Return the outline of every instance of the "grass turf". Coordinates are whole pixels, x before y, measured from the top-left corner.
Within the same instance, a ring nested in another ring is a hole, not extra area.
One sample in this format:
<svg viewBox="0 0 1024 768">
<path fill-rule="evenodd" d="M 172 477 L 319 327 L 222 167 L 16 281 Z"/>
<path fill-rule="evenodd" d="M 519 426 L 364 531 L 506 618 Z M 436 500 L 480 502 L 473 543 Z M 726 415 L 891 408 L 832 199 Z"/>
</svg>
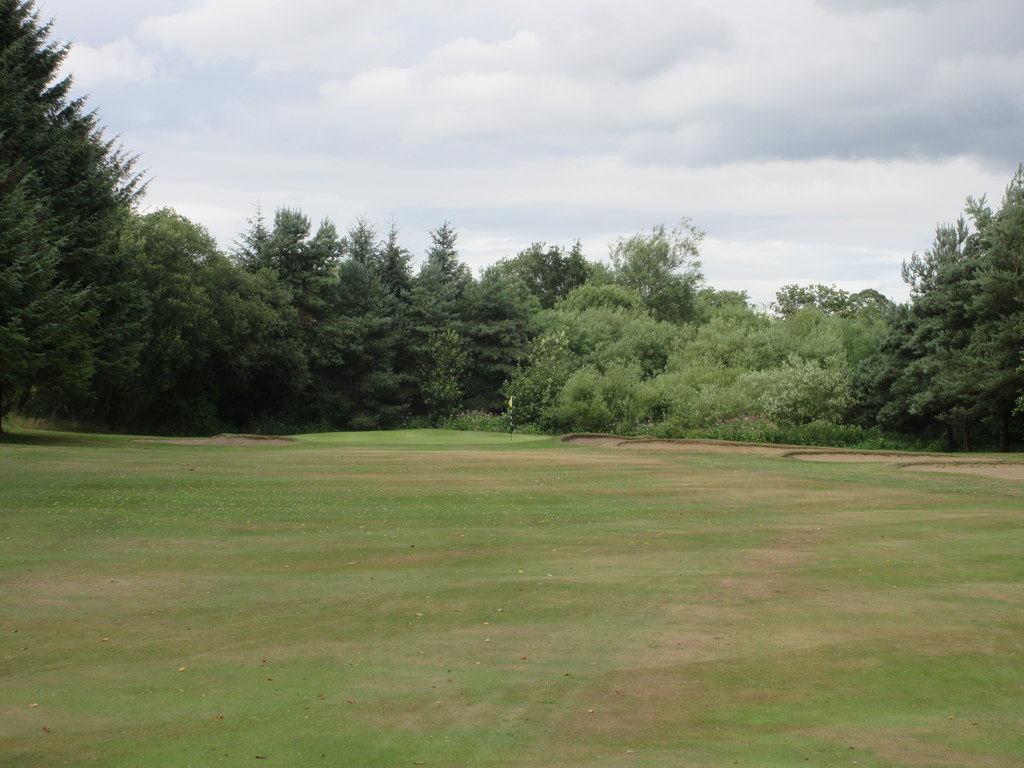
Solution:
<svg viewBox="0 0 1024 768">
<path fill-rule="evenodd" d="M 0 766 L 202 766 L 266 764 L 381 766 L 1018 766 L 1024 759 L 1024 610 L 1024 484 L 976 477 L 924 475 L 877 464 L 813 464 L 779 458 L 568 447 L 551 440 L 486 434 L 415 431 L 301 436 L 294 444 L 241 447 L 141 444 L 125 438 L 21 432 L 0 445 Z"/>
</svg>

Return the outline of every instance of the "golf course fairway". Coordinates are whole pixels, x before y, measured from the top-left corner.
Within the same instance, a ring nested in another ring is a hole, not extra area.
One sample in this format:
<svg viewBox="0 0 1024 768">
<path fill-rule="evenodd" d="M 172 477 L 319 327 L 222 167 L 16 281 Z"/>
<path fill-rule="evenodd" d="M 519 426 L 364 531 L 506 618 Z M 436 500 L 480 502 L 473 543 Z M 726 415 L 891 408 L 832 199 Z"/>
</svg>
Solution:
<svg viewBox="0 0 1024 768">
<path fill-rule="evenodd" d="M 781 453 L 706 448 L 627 450 L 610 443 L 572 444 L 553 438 L 420 430 L 306 435 L 286 441 L 163 443 L 128 437 L 22 431 L 0 437 L 0 767 L 328 766 L 778 768 L 802 766 L 1017 768 L 1024 762 L 1024 484 L 1008 476 L 918 471 L 908 457 L 882 456 L 870 461 L 802 461 Z"/>
</svg>

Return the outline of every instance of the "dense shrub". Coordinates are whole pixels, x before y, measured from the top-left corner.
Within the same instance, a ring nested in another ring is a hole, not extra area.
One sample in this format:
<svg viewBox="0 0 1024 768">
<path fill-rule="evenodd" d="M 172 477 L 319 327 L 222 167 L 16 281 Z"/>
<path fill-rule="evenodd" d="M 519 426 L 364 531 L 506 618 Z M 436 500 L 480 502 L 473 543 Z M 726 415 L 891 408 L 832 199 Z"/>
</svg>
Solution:
<svg viewBox="0 0 1024 768">
<path fill-rule="evenodd" d="M 511 431 L 510 429 L 508 413 L 502 414 L 497 414 L 481 411 L 467 411 L 455 415 L 441 421 L 437 426 L 442 429 L 446 429 L 463 431 L 506 432 L 510 431 L 520 434 L 546 434 L 538 425 L 530 423 L 520 424 L 515 422 L 514 417 Z"/>
</svg>

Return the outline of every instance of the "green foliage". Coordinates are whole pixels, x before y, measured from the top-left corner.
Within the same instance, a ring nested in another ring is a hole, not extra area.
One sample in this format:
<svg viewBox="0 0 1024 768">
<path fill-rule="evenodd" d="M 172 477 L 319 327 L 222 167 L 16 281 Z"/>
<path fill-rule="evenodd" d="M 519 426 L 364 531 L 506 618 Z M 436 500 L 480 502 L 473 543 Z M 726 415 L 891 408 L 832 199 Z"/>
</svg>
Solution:
<svg viewBox="0 0 1024 768">
<path fill-rule="evenodd" d="M 574 289 L 555 305 L 558 310 L 564 312 L 582 312 L 588 310 L 601 308 L 606 309 L 620 309 L 630 311 L 641 311 L 643 307 L 643 300 L 639 293 L 632 289 L 612 284 L 601 284 L 587 283 Z"/>
<path fill-rule="evenodd" d="M 699 246 L 705 234 L 688 219 L 684 219 L 677 228 L 668 232 L 663 224 L 653 227 L 649 235 L 637 234 L 627 238 L 620 238 L 609 248 L 615 283 L 638 292 L 647 308 L 656 319 L 678 323 L 691 320 L 695 317 L 697 288 L 702 279 Z"/>
<path fill-rule="evenodd" d="M 518 366 L 503 386 L 503 393 L 513 399 L 517 422 L 522 423 L 539 423 L 545 426 L 550 421 L 548 413 L 556 398 L 577 366 L 569 346 L 567 334 L 563 331 L 557 331 L 536 337 L 530 342 L 523 363 Z"/>
<path fill-rule="evenodd" d="M 231 251 L 232 258 L 243 268 L 251 272 L 256 272 L 263 266 L 262 255 L 270 234 L 262 208 L 257 205 L 255 215 L 247 221 L 250 228 L 238 236 Z"/>
<path fill-rule="evenodd" d="M 578 243 L 570 249 L 538 243 L 474 276 L 458 256 L 456 230 L 449 221 L 430 233 L 431 245 L 415 278 L 394 224 L 382 238 L 369 222 L 358 219 L 343 237 L 328 219 L 315 228 L 300 210 L 280 208 L 269 225 L 259 208 L 227 258 L 202 227 L 166 209 L 141 217 L 132 207 L 144 188 L 129 156 L 106 139 L 82 100 L 69 99 L 70 80 L 57 77 L 68 48 L 49 41 L 51 25 L 40 23 L 32 2 L 0 2 L 0 410 L 84 420 L 124 429 L 201 432 L 263 424 L 372 429 L 423 418 L 434 424 L 457 413 L 494 414 L 513 396 L 517 420 L 544 428 L 663 434 L 726 428 L 804 435 L 803 440 L 845 440 L 842 428 L 900 430 L 966 448 L 996 444 L 1004 450 L 1024 437 L 1024 165 L 1017 171 L 998 210 L 969 198 L 964 219 L 938 230 L 932 248 L 903 265 L 912 301 L 898 308 L 873 289 L 852 292 L 823 284 L 780 287 L 770 313 L 756 311 L 745 293 L 703 286 L 699 250 L 704 233 L 686 218 L 671 232 L 661 225 L 610 244 L 610 266 L 587 262 Z"/>
<path fill-rule="evenodd" d="M 678 328 L 669 323 L 654 319 L 644 311 L 631 311 L 615 308 L 597 306 L 583 311 L 563 311 L 560 307 L 553 311 L 545 313 L 538 320 L 543 333 L 563 333 L 571 354 L 582 363 L 602 369 L 614 363 L 635 364 L 642 369 L 644 376 L 650 376 L 664 369 L 679 333 Z"/>
<path fill-rule="evenodd" d="M 509 420 L 507 414 L 497 414 L 484 411 L 464 411 L 439 421 L 437 426 L 441 429 L 464 431 L 495 432 L 509 432 Z"/>
<path fill-rule="evenodd" d="M 755 413 L 775 423 L 786 425 L 798 425 L 818 421 L 840 423 L 853 402 L 850 380 L 840 360 L 824 364 L 791 355 L 783 364 L 770 369 L 743 374 L 737 381 L 737 385 L 748 392 L 755 405 Z"/>
<path fill-rule="evenodd" d="M 431 289 L 449 291 L 451 299 L 457 299 L 472 281 L 472 276 L 468 267 L 460 260 L 456 247 L 457 233 L 452 223 L 446 221 L 437 229 L 430 232 L 432 243 L 420 272 L 419 279 Z"/>
<path fill-rule="evenodd" d="M 651 420 L 656 401 L 651 392 L 642 385 L 642 372 L 639 366 L 615 362 L 602 371 L 587 366 L 570 376 L 551 409 L 551 421 L 560 431 L 597 432 L 608 432 L 631 435 L 642 424 Z"/>
<path fill-rule="evenodd" d="M 803 424 L 777 425 L 766 419 L 752 418 L 742 418 L 723 421 L 697 431 L 691 431 L 686 436 L 690 437 L 767 444 L 824 447 L 840 447 L 849 449 L 914 451 L 935 450 L 934 445 L 896 434 L 887 433 L 877 428 L 866 428 L 855 425 L 815 421 Z"/>
<path fill-rule="evenodd" d="M 465 411 L 441 420 L 437 426 L 441 429 L 480 432 L 503 433 L 509 434 L 510 430 L 508 411 L 500 414 L 483 411 Z M 534 424 L 520 424 L 513 422 L 513 433 L 521 435 L 541 435 L 546 434 L 540 427 Z"/>
<path fill-rule="evenodd" d="M 660 403 L 659 414 L 659 423 L 663 424 L 663 436 L 679 436 L 693 429 L 705 427 L 723 420 L 740 417 L 757 412 L 755 401 L 758 394 L 738 383 L 742 372 L 719 365 L 689 367 L 663 373 L 646 384 L 654 401 Z"/>
<path fill-rule="evenodd" d="M 771 304 L 772 310 L 780 316 L 788 318 L 804 309 L 813 308 L 827 316 L 850 316 L 865 312 L 882 314 L 892 309 L 893 303 L 877 291 L 872 289 L 866 289 L 852 294 L 833 285 L 827 286 L 820 284 L 805 286 L 791 284 L 782 287 L 776 294 L 776 301 Z"/>
<path fill-rule="evenodd" d="M 594 272 L 594 267 L 583 256 L 581 246 L 578 240 L 567 254 L 563 248 L 535 242 L 515 257 L 500 260 L 494 267 L 501 272 L 518 278 L 537 299 L 541 308 L 548 309 L 575 289 L 585 284 Z"/>
<path fill-rule="evenodd" d="M 1020 351 L 1024 344 L 1024 279 L 1022 267 L 1024 248 L 1024 167 L 1012 179 L 999 211 L 993 211 L 982 201 L 968 200 L 966 211 L 972 228 L 962 216 L 954 225 L 938 226 L 932 248 L 904 263 L 903 276 L 913 292 L 910 307 L 894 318 L 887 336 L 859 377 L 866 408 L 865 422 L 870 423 L 873 405 L 876 424 L 899 429 L 907 420 L 901 415 L 908 412 L 926 429 L 944 429 L 948 446 L 970 450 L 980 444 L 995 444 L 1008 451 L 1013 438 L 1020 439 L 1023 423 L 1012 413 L 1024 390 L 1024 378 L 1020 369 Z"/>
<path fill-rule="evenodd" d="M 411 253 L 399 244 L 397 226 L 392 224 L 387 232 L 386 239 L 379 244 L 372 264 L 374 272 L 388 292 L 406 304 L 412 285 L 412 277 L 410 267 Z"/>
<path fill-rule="evenodd" d="M 420 382 L 422 397 L 428 416 L 435 422 L 451 416 L 462 407 L 469 364 L 469 356 L 465 348 L 464 340 L 453 330 L 449 328 L 431 336 L 428 342 L 429 361 L 422 371 Z"/>
<path fill-rule="evenodd" d="M 534 330 L 537 308 L 537 300 L 519 279 L 494 268 L 484 270 L 479 280 L 471 283 L 466 287 L 461 304 L 462 327 L 470 357 L 470 366 L 466 395 L 467 406 L 480 410 L 498 410 L 503 402 L 501 386 L 512 375 L 526 351 L 527 344 Z"/>
<path fill-rule="evenodd" d="M 460 330 L 460 313 L 463 294 L 473 279 L 468 267 L 460 261 L 455 246 L 457 234 L 450 222 L 446 222 L 439 228 L 431 232 L 432 245 L 421 268 L 412 285 L 409 311 L 412 351 L 418 365 L 422 366 L 427 358 L 430 337 L 446 329 Z"/>
<path fill-rule="evenodd" d="M 75 326 L 66 321 L 77 317 L 85 297 L 74 287 L 61 283 L 58 274 L 60 255 L 56 246 L 47 239 L 40 220 L 40 206 L 29 199 L 24 179 L 15 182 L 11 168 L 0 168 L 0 271 L 0 362 L 0 432 L 5 411 L 38 378 L 45 367 L 55 360 L 65 367 L 65 385 L 73 379 L 80 390 L 86 391 L 92 366 L 87 363 L 76 373 L 65 365 L 70 361 L 66 355 L 53 355 L 59 344 L 76 341 Z"/>
<path fill-rule="evenodd" d="M 131 340 L 130 323 L 123 314 L 132 303 L 131 287 L 123 284 L 124 265 L 113 248 L 124 214 L 145 188 L 139 176 L 133 172 L 134 160 L 104 138 L 95 114 L 85 112 L 85 99 L 69 99 L 71 79 L 58 77 L 69 46 L 49 41 L 52 25 L 41 22 L 32 2 L 5 0 L 0 6 L 0 209 L 4 238 L 11 237 L 0 255 L 0 298 L 11 303 L 0 311 L 0 328 L 4 357 L 0 379 L 0 402 L 15 397 L 20 407 L 83 418 L 97 416 L 98 404 L 110 382 L 120 379 L 135 362 L 122 349 Z"/>
<path fill-rule="evenodd" d="M 705 323 L 718 314 L 729 311 L 748 311 L 752 309 L 747 291 L 719 290 L 709 286 L 702 286 L 697 292 L 692 323 L 697 325 Z"/>
</svg>

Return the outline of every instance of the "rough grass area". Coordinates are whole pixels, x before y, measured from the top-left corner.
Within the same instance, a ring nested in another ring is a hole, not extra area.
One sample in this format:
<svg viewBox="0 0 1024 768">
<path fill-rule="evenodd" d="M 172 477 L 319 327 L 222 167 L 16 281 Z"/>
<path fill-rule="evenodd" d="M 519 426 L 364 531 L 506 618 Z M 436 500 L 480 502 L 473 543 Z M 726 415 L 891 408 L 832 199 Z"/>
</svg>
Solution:
<svg viewBox="0 0 1024 768">
<path fill-rule="evenodd" d="M 243 445 L 137 443 L 125 438 L 18 432 L 0 445 L 0 767 L 71 766 L 296 766 L 778 766 L 1020 766 L 1024 760 L 1024 483 L 985 477 L 907 472 L 891 464 L 800 462 L 783 456 L 695 451 L 636 451 L 562 444 L 551 438 L 428 431 L 300 436 L 289 444 Z"/>
</svg>

